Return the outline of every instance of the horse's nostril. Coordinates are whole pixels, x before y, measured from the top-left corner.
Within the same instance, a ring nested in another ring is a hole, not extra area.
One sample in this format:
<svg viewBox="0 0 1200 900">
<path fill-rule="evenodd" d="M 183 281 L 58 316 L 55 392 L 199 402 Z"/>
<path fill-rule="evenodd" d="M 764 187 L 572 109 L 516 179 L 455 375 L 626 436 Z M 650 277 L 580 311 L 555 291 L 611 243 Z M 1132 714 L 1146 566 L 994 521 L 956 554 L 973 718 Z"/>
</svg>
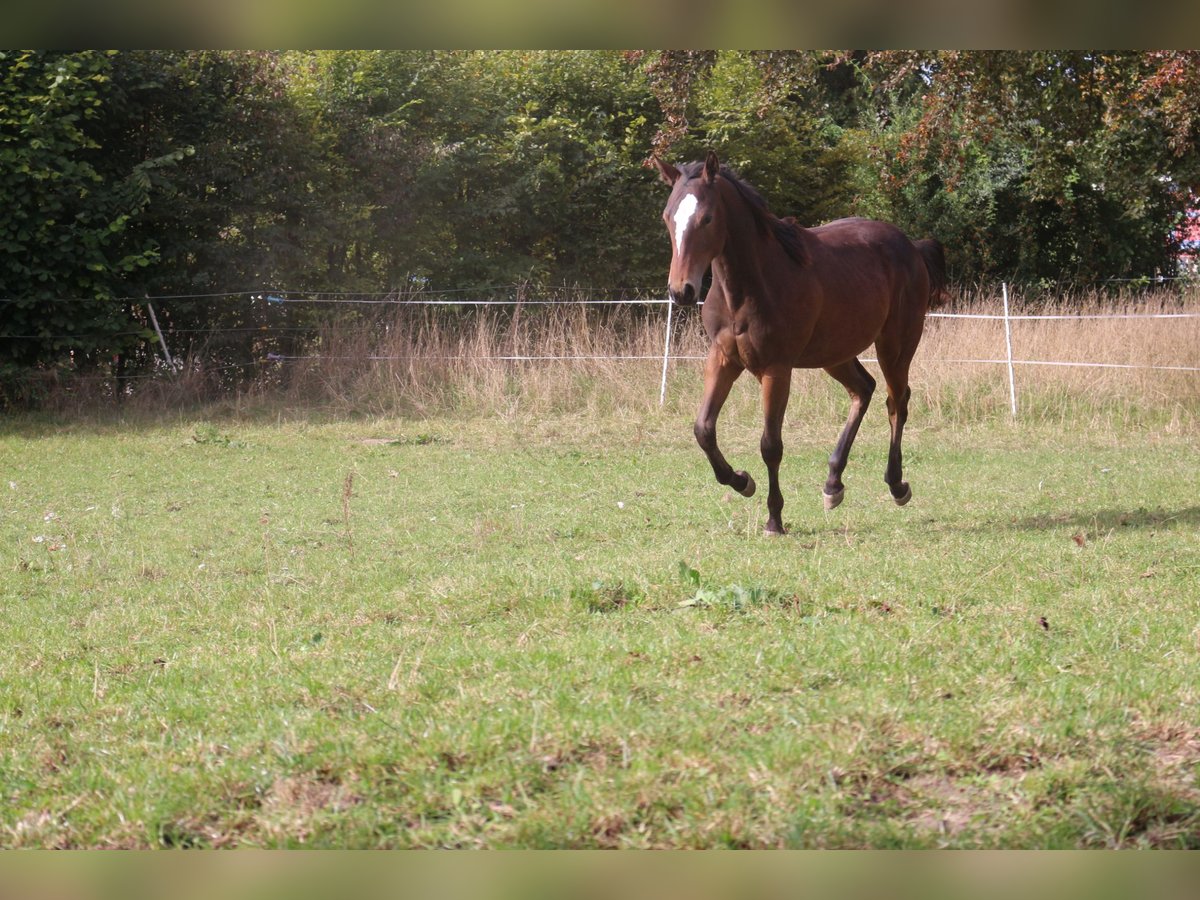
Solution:
<svg viewBox="0 0 1200 900">
<path fill-rule="evenodd" d="M 694 303 L 696 299 L 696 295 L 695 290 L 692 284 L 686 283 L 681 291 L 669 287 L 669 295 L 671 300 L 678 305 L 690 305 Z"/>
</svg>

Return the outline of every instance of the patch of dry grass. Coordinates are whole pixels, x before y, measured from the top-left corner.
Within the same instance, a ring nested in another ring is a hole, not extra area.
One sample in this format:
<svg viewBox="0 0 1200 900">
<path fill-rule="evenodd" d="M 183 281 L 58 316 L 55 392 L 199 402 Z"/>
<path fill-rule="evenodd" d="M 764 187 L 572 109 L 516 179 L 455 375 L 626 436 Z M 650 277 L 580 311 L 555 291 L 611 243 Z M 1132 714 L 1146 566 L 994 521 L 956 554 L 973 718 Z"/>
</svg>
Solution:
<svg viewBox="0 0 1200 900">
<path fill-rule="evenodd" d="M 665 335 L 665 307 L 634 304 L 596 307 L 567 302 L 511 307 L 392 306 L 327 322 L 292 357 L 255 362 L 256 377 L 234 389 L 222 374 L 193 361 L 178 376 L 134 381 L 122 405 L 127 413 L 158 413 L 211 404 L 212 411 L 427 417 L 458 415 L 530 419 L 550 415 L 634 415 L 658 410 Z M 1095 292 L 1068 296 L 1011 296 L 1012 315 L 1071 318 L 1014 319 L 1011 324 L 1018 416 L 1025 421 L 1081 421 L 1093 428 L 1155 427 L 1178 433 L 1194 430 L 1200 417 L 1200 372 L 1184 370 L 1200 367 L 1200 288 L 1130 292 L 1114 297 Z M 1004 309 L 998 289 L 952 291 L 949 305 L 930 319 L 912 368 L 915 423 L 961 425 L 1010 417 L 1005 327 L 997 318 L 949 318 L 944 315 L 999 316 Z M 707 342 L 698 310 L 674 310 L 666 400 L 669 413 L 690 413 L 698 401 Z M 821 371 L 799 371 L 794 379 L 791 413 L 839 424 L 845 415 L 845 393 Z M 59 386 L 55 395 L 59 412 L 87 413 L 112 394 L 111 385 L 95 378 Z M 749 377 L 731 394 L 732 409 L 758 404 L 758 393 Z M 878 366 L 866 365 L 879 378 Z"/>
<path fill-rule="evenodd" d="M 592 414 L 650 412 L 658 406 L 665 332 L 662 308 L 630 307 L 600 308 L 565 305 L 514 310 L 475 309 L 457 313 L 425 307 L 402 309 L 375 329 L 331 327 L 323 331 L 309 358 L 278 364 L 287 368 L 283 397 L 290 407 L 314 403 L 339 411 L 430 416 L 452 411 L 475 415 L 532 416 L 570 411 Z M 1195 428 L 1200 407 L 1200 372 L 1182 370 L 1200 367 L 1200 297 L 1161 291 L 1109 299 L 1097 294 L 1036 300 L 1012 297 L 1013 314 L 1071 318 L 1022 319 L 1011 322 L 1018 414 L 1024 419 L 1055 421 L 1078 416 L 1098 426 L 1139 424 L 1154 409 L 1163 426 L 1178 432 Z M 1010 414 L 1004 323 L 998 319 L 938 317 L 930 317 L 912 372 L 920 420 L 968 423 Z M 674 316 L 667 396 L 669 405 L 690 410 L 699 397 L 701 362 L 708 347 L 697 310 L 683 310 Z M 797 372 L 792 410 L 838 422 L 845 415 L 845 395 L 822 372 Z M 961 291 L 944 313 L 999 316 L 1004 308 L 998 295 Z M 757 390 L 736 390 L 731 402 L 757 402 Z M 1163 313 L 1190 317 L 1150 318 Z"/>
<path fill-rule="evenodd" d="M 1010 299 L 1010 315 L 1038 318 L 1015 318 L 1010 322 L 1018 416 L 1052 421 L 1082 411 L 1086 416 L 1151 407 L 1166 412 L 1168 426 L 1178 429 L 1194 428 L 1200 394 L 1200 371 L 1182 371 L 1200 367 L 1200 292 L 1159 291 L 1108 298 L 1098 293 L 1029 299 L 1015 293 Z M 934 317 L 930 318 L 914 367 L 915 392 L 937 412 L 956 410 L 965 415 L 1009 410 L 1006 327 L 1001 319 Z M 996 292 L 963 292 L 941 313 L 1002 316 L 1004 303 Z"/>
</svg>

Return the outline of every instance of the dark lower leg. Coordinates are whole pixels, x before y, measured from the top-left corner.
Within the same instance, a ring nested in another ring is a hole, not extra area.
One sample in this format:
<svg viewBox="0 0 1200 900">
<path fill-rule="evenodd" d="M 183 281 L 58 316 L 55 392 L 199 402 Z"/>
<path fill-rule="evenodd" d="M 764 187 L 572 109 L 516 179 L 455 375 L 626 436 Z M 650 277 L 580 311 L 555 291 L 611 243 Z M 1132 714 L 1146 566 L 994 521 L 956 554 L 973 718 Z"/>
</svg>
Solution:
<svg viewBox="0 0 1200 900">
<path fill-rule="evenodd" d="M 829 461 L 829 474 L 824 487 L 827 508 L 832 508 L 840 502 L 845 489 L 841 477 L 846 467 L 851 449 L 875 388 L 875 380 L 856 359 L 842 366 L 826 370 L 846 388 L 851 400 L 848 418 Z"/>
<path fill-rule="evenodd" d="M 904 504 L 911 496 L 911 489 L 902 476 L 902 452 L 901 448 L 903 431 L 908 416 L 908 403 L 912 390 L 906 386 L 901 394 L 894 395 L 889 391 L 887 403 L 891 428 L 891 437 L 887 467 L 885 473 L 885 479 L 893 498 L 899 503 Z"/>
<path fill-rule="evenodd" d="M 783 498 L 779 483 L 779 470 L 783 454 L 782 427 L 784 415 L 789 397 L 791 370 L 785 369 L 774 373 L 763 375 L 762 388 L 764 407 L 764 429 L 760 444 L 761 455 L 768 471 L 769 488 L 767 501 L 768 517 L 764 530 L 769 534 L 781 535 L 785 533 L 782 518 Z"/>
<path fill-rule="evenodd" d="M 754 482 L 746 472 L 734 471 L 721 452 L 717 443 L 716 424 L 717 418 L 734 382 L 741 373 L 741 367 L 730 364 L 723 354 L 714 346 L 710 353 L 705 370 L 705 390 L 695 423 L 694 431 L 697 442 L 708 459 L 718 482 L 731 487 L 746 496 L 751 496 L 755 489 Z"/>
<path fill-rule="evenodd" d="M 755 483 L 746 471 L 735 471 L 722 454 L 717 443 L 715 420 L 715 415 L 712 420 L 697 420 L 694 431 L 698 443 L 710 462 L 716 479 L 720 484 L 729 486 L 745 496 L 752 496 L 755 491 Z"/>
</svg>

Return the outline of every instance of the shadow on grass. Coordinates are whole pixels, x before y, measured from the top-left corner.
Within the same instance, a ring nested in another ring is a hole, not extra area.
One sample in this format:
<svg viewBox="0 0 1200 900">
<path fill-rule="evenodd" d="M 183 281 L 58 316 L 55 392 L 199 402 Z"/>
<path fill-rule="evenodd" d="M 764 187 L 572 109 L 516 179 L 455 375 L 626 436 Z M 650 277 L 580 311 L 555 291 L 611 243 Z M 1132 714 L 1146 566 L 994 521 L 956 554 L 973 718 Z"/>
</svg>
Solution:
<svg viewBox="0 0 1200 900">
<path fill-rule="evenodd" d="M 1062 513 L 1051 513 L 1019 518 L 999 527 L 1018 530 L 1044 531 L 1062 528 L 1075 528 L 1096 531 L 1106 531 L 1126 528 L 1139 529 L 1170 528 L 1200 525 L 1200 506 L 1191 506 L 1173 510 L 1139 508 L 1134 510 L 1108 509 Z"/>
</svg>

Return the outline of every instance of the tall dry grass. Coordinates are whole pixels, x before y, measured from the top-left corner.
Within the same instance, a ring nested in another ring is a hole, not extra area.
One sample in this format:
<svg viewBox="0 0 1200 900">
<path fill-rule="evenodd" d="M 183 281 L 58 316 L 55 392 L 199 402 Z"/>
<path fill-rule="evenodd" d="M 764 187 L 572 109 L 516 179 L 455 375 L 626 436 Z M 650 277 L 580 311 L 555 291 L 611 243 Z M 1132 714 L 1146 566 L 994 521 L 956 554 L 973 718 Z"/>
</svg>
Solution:
<svg viewBox="0 0 1200 900">
<path fill-rule="evenodd" d="M 310 359 L 287 361 L 286 400 L 294 404 L 315 403 L 370 413 L 540 415 L 566 411 L 633 414 L 658 408 L 665 333 L 665 307 L 624 306 L 600 308 L 565 304 L 561 307 L 530 307 L 515 311 L 473 310 L 452 315 L 430 307 L 403 308 L 371 328 L 330 325 L 321 334 Z M 1016 320 L 1010 322 L 1019 417 L 1041 421 L 1072 420 L 1111 425 L 1152 422 L 1178 428 L 1194 427 L 1200 414 L 1200 372 L 1156 370 L 1144 367 L 1200 367 L 1200 318 L 1147 318 L 1162 313 L 1200 313 L 1200 294 L 1160 291 L 1113 298 L 1099 294 L 1032 298 L 1017 294 L 1009 298 L 1012 315 L 1131 317 Z M 1011 415 L 1004 324 L 1001 320 L 930 317 L 912 371 L 914 401 L 926 418 L 966 421 Z M 701 361 L 708 347 L 697 310 L 675 311 L 667 389 L 667 405 L 691 409 L 699 398 Z M 846 413 L 842 389 L 821 372 L 800 372 L 794 378 L 793 411 L 840 420 Z M 959 291 L 942 313 L 999 316 L 1004 308 L 998 291 Z M 753 383 L 736 391 L 732 403 L 757 403 Z M 1102 369 L 1097 363 L 1132 367 Z M 877 365 L 866 363 L 881 380 Z"/>
<path fill-rule="evenodd" d="M 601 307 L 564 304 L 510 309 L 483 308 L 449 311 L 434 307 L 401 307 L 373 326 L 332 324 L 322 329 L 309 358 L 284 362 L 283 399 L 290 404 L 317 403 L 367 413 L 432 415 L 450 411 L 471 415 L 540 415 L 568 411 L 622 413 L 657 407 L 665 337 L 663 308 L 636 305 Z M 678 323 L 672 345 L 672 354 L 703 355 L 704 349 L 698 319 Z"/>
<path fill-rule="evenodd" d="M 197 362 L 186 367 L 186 375 L 139 382 L 125 406 L 160 409 L 215 399 L 233 411 L 278 407 L 343 415 L 459 415 L 540 416 L 567 413 L 633 416 L 658 410 L 666 307 L 633 304 L 601 307 L 564 303 L 546 306 L 451 308 L 400 305 L 373 317 L 329 322 L 291 359 L 258 362 L 256 379 L 234 391 Z M 1145 367 L 1200 367 L 1200 318 L 1146 318 L 1154 313 L 1200 313 L 1200 289 L 1128 293 L 1118 298 L 1095 294 L 1049 297 L 1011 296 L 1013 315 L 1131 316 L 1127 318 L 1020 319 L 1010 322 L 1019 418 L 1024 421 L 1071 422 L 1097 427 L 1140 425 L 1200 431 L 1200 372 L 1156 370 Z M 1000 320 L 930 317 L 912 369 L 914 412 L 926 422 L 964 423 L 1011 417 L 1004 323 Z M 697 309 L 674 311 L 666 402 L 668 412 L 692 412 L 700 396 L 702 361 L 708 347 Z M 843 389 L 821 372 L 801 371 L 795 373 L 790 413 L 841 422 L 847 406 Z M 1003 309 L 999 290 L 958 290 L 942 313 L 999 315 Z M 731 413 L 757 417 L 758 394 L 752 379 L 744 378 L 730 398 Z M 87 408 L 87 391 L 74 388 L 69 394 L 76 409 Z M 1132 367 L 1102 369 L 1098 363 Z M 866 364 L 881 381 L 878 366 Z M 1077 367 L 1047 363 L 1088 363 Z"/>
<path fill-rule="evenodd" d="M 1176 428 L 1195 427 L 1200 409 L 1200 371 L 1182 371 L 1200 367 L 1200 291 L 1127 292 L 1117 298 L 1095 291 L 1064 296 L 1010 296 L 1010 331 L 1017 410 L 1021 420 L 1072 421 L 1096 426 L 1154 424 Z M 947 318 L 931 316 L 913 370 L 914 391 L 933 414 L 962 420 L 991 415 L 1011 416 L 1005 324 L 1001 319 Z M 942 313 L 1001 316 L 1004 308 L 999 290 L 960 292 Z M 1186 318 L 1153 318 L 1166 314 L 1191 316 Z M 1066 317 L 1024 319 L 1020 316 Z"/>
</svg>

